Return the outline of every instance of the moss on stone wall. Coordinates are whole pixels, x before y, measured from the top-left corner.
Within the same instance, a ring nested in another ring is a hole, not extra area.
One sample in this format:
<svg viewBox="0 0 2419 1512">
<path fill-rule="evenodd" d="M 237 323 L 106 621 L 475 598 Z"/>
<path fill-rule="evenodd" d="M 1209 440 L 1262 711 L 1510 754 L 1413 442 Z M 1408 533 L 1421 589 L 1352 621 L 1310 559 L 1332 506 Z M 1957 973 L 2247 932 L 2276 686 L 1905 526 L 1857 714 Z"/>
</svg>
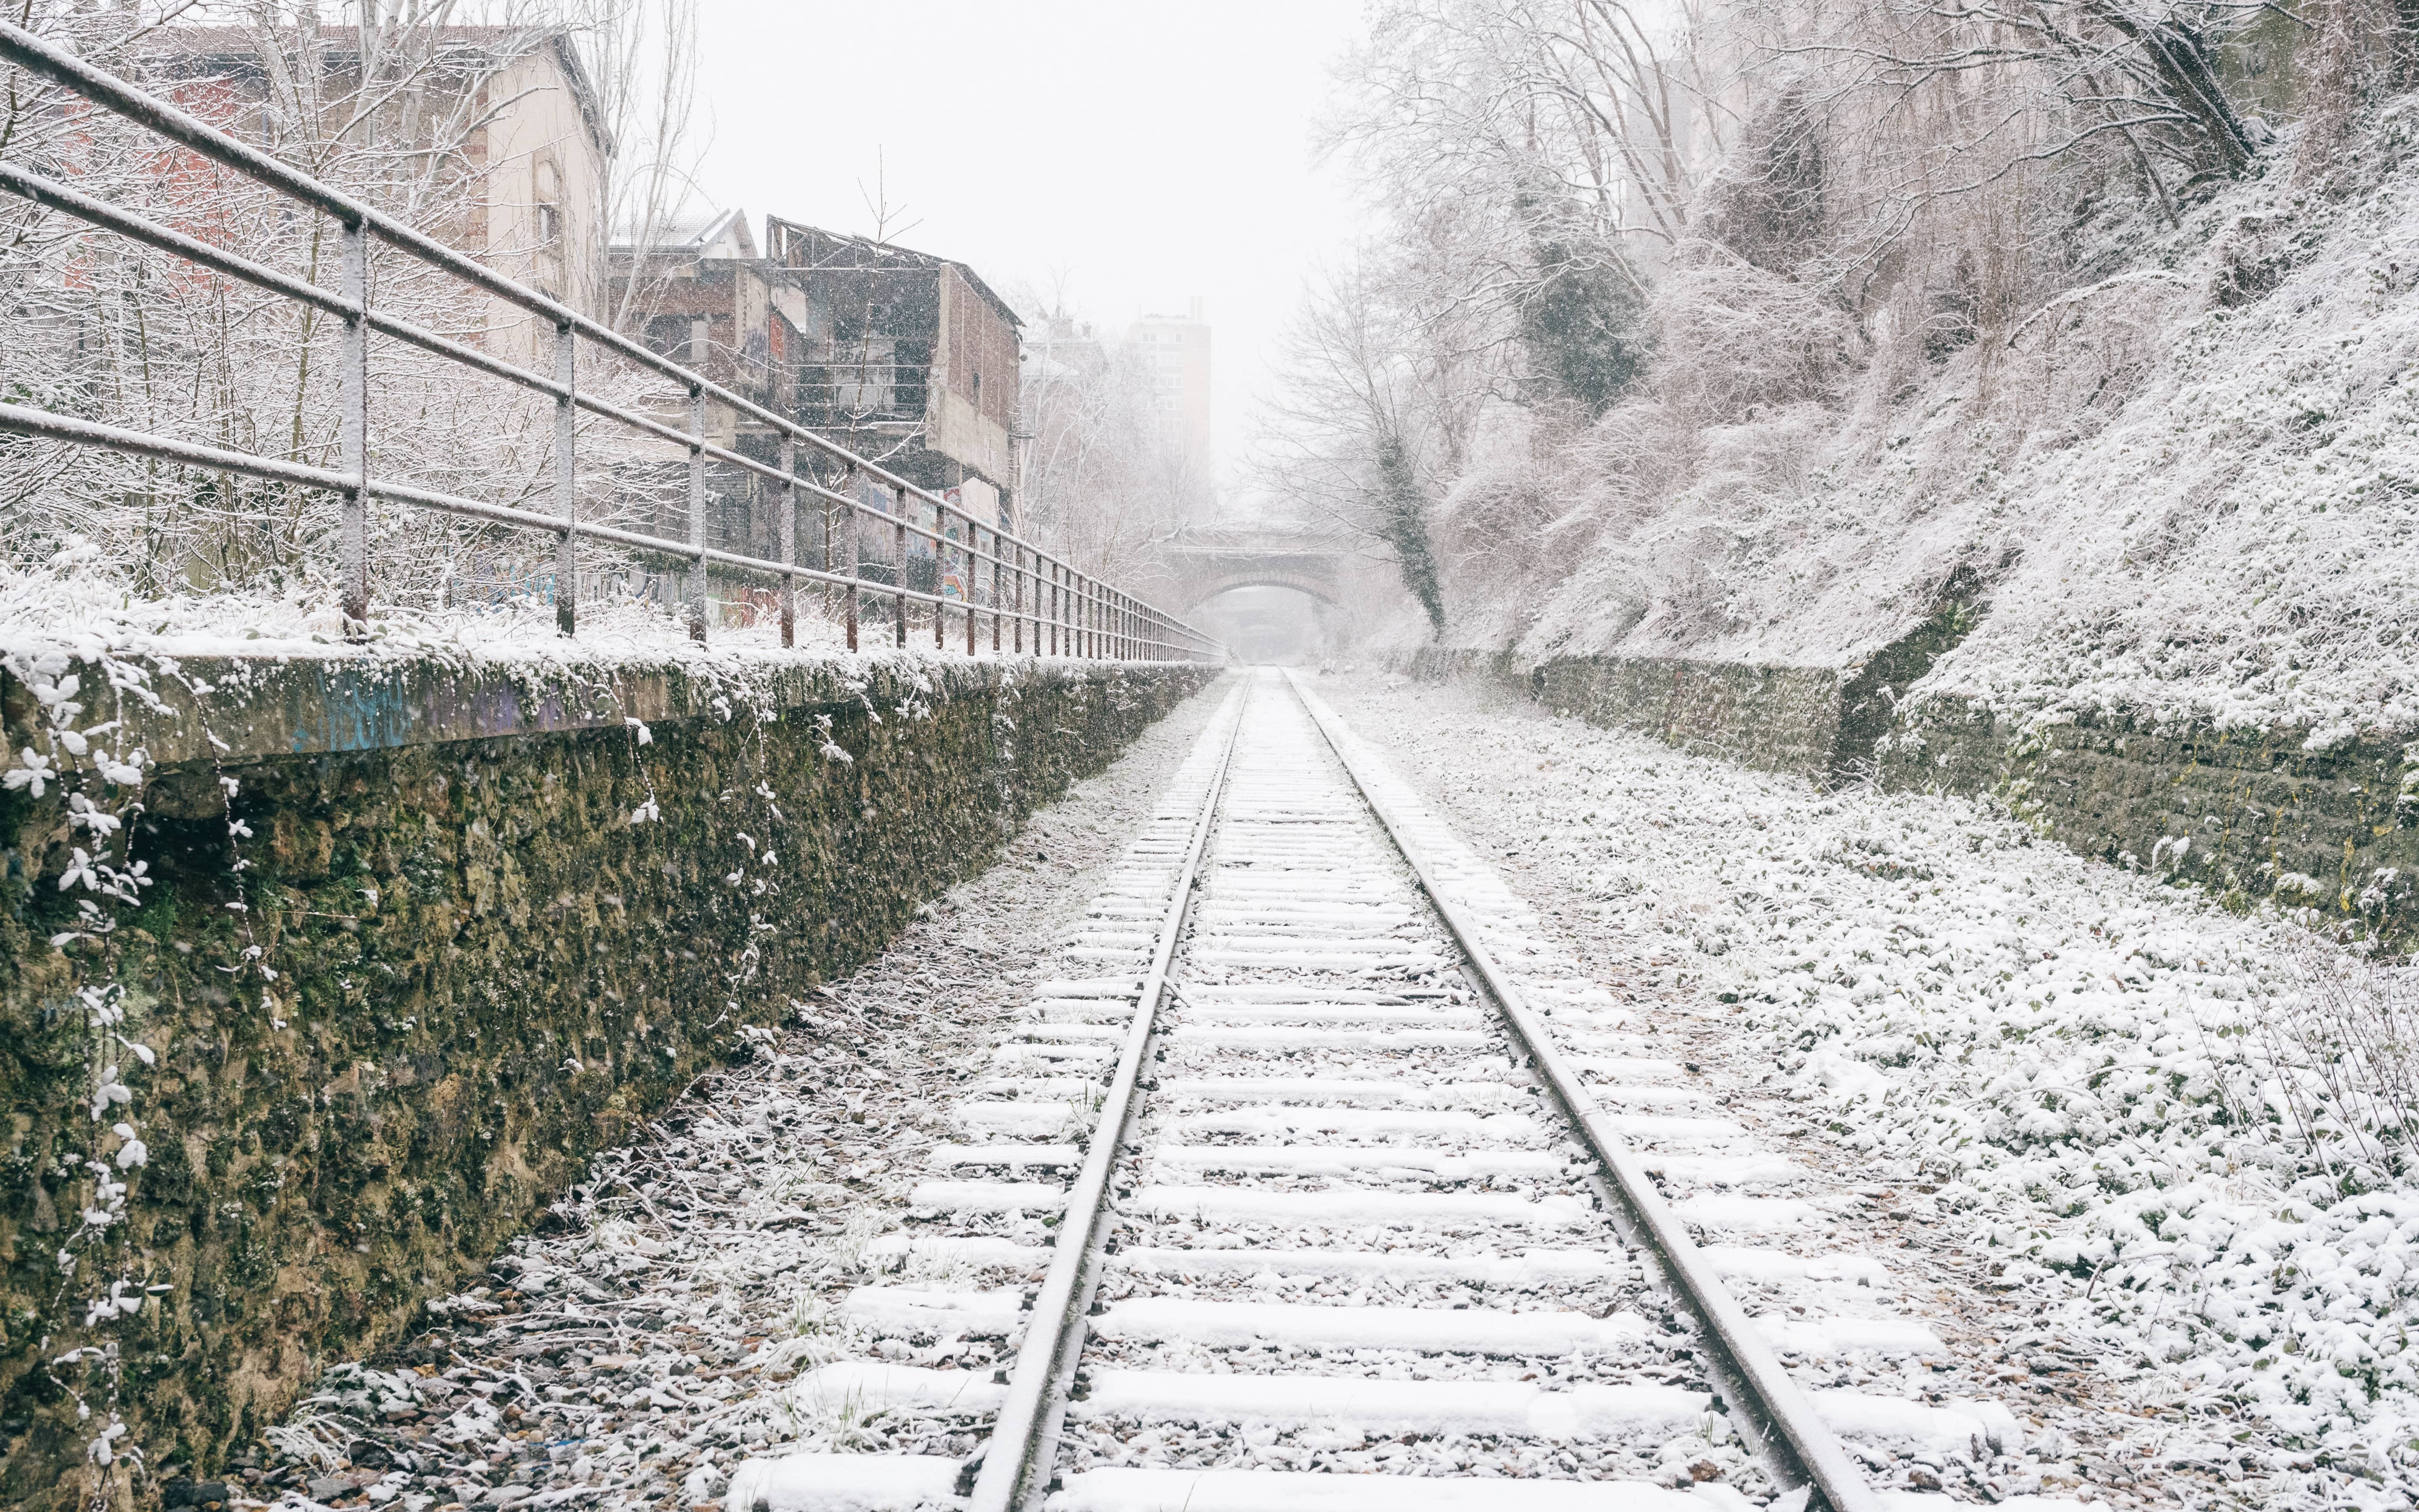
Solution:
<svg viewBox="0 0 2419 1512">
<path fill-rule="evenodd" d="M 1963 701 L 1937 698 L 1905 709 L 1880 754 L 1880 779 L 1892 788 L 1997 796 L 2037 829 L 2085 854 L 2209 888 L 2223 900 L 2240 903 L 2269 897 L 2335 918 L 2363 920 L 2398 947 L 2407 947 L 2419 922 L 2419 808 L 2410 788 L 2419 777 L 2401 739 L 2363 737 L 2312 750 L 2306 728 L 2225 732 L 2206 725 L 2162 726 L 2119 714 L 2021 724 Z"/>
<path fill-rule="evenodd" d="M 100 1391 L 101 1365 L 42 1366 L 85 1339 L 54 1315 L 58 1245 L 90 1190 L 74 1160 L 89 1143 L 87 1039 L 73 990 L 103 975 L 127 988 L 125 1035 L 162 1053 L 136 1088 L 152 1159 L 136 1180 L 129 1227 L 136 1279 L 166 1289 L 104 1335 L 121 1349 L 124 1405 L 149 1462 L 202 1471 L 284 1412 L 323 1361 L 395 1339 L 422 1303 L 476 1271 L 584 1166 L 717 1058 L 747 1052 L 742 1027 L 788 1016 L 793 1000 L 876 952 L 920 903 L 985 865 L 1025 813 L 1103 764 L 1132 736 L 1214 674 L 1203 668 L 1025 667 L 1009 678 L 992 669 L 756 702 L 704 692 L 650 718 L 647 744 L 619 717 L 486 738 L 395 743 L 161 766 L 146 787 L 133 848 L 160 880 L 110 941 L 49 948 L 72 913 L 59 884 L 69 841 L 58 793 L 0 795 L 7 906 L 0 918 L 0 1079 L 11 1116 L 0 1190 L 0 1504 L 65 1508 L 87 1480 L 73 1393 Z M 22 689 L 9 684 L 11 734 L 28 717 Z"/>
</svg>

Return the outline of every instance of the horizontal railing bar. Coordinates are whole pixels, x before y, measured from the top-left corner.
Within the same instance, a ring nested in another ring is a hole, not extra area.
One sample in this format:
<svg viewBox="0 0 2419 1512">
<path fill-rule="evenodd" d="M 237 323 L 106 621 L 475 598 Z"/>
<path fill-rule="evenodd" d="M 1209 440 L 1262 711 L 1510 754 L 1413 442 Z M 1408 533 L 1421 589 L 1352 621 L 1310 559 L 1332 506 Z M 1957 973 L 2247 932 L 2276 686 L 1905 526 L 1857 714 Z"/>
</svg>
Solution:
<svg viewBox="0 0 2419 1512">
<path fill-rule="evenodd" d="M 180 256 L 207 268 L 346 318 L 362 314 L 346 300 L 316 285 L 228 252 L 103 202 L 53 180 L 0 161 L 0 189 Z M 812 479 L 711 443 L 701 444 L 678 427 L 563 386 L 551 378 L 371 308 L 365 315 L 371 329 L 556 399 L 569 395 L 577 407 L 684 447 L 698 446 L 704 454 L 778 482 L 794 484 L 813 495 L 869 517 L 896 519 L 893 514 L 828 488 Z M 947 539 L 942 533 L 908 521 L 909 532 L 940 545 Z M 950 543 L 1007 568 L 1005 560 L 958 543 Z M 973 529 L 1007 533 L 965 516 Z"/>
<path fill-rule="evenodd" d="M 0 403 L 0 429 L 216 471 L 230 472 L 341 494 L 358 488 L 371 496 L 439 512 L 551 533 L 600 540 L 655 553 L 772 576 L 803 579 L 839 587 L 855 587 L 882 596 L 1042 624 L 1041 616 L 997 609 L 865 579 L 674 541 L 592 522 L 574 520 L 372 478 L 365 486 L 348 474 L 323 468 L 201 445 L 11 404 Z M 1180 625 L 1167 627 L 1179 633 L 1192 633 Z M 1180 649 L 1170 642 L 1152 641 L 1168 649 Z"/>
<path fill-rule="evenodd" d="M 670 359 L 613 330 L 239 140 L 177 108 L 54 46 L 15 23 L 0 21 L 0 57 L 61 85 L 209 159 L 329 214 L 528 312 L 608 347 L 636 363 L 778 429 L 830 457 L 978 528 L 993 529 L 969 511 Z M 1016 542 L 1090 582 L 1090 577 L 1011 534 Z"/>
<path fill-rule="evenodd" d="M 177 255 L 204 267 L 346 318 L 360 313 L 347 300 L 314 285 L 123 210 L 53 180 L 0 161 L 0 189 Z M 701 443 L 675 426 L 564 386 L 541 375 L 372 308 L 365 315 L 371 329 L 559 400 L 567 393 L 578 407 L 674 444 L 688 447 L 776 482 L 794 485 L 814 496 L 864 516 L 899 522 L 899 517 L 825 486 L 810 477 L 793 473 L 712 443 Z M 1030 570 L 991 551 L 911 521 L 903 522 L 909 533 L 1008 571 Z M 1012 539 L 1009 532 L 963 515 L 971 531 Z M 1055 566 L 1066 563 L 1037 549 L 1032 555 Z M 1143 611 L 1156 622 L 1159 611 L 1143 605 Z"/>
<path fill-rule="evenodd" d="M 199 264 L 340 316 L 351 316 L 359 313 L 348 301 L 308 281 L 263 265 L 147 220 L 14 163 L 0 160 L 0 188 L 34 202 L 176 254 Z"/>
<path fill-rule="evenodd" d="M 565 392 L 561 384 L 464 344 L 373 309 L 363 312 L 347 300 L 318 285 L 174 230 L 6 162 L 0 162 L 0 189 L 177 255 L 201 266 L 344 318 L 365 317 L 371 329 L 452 360 L 560 399 Z"/>
</svg>

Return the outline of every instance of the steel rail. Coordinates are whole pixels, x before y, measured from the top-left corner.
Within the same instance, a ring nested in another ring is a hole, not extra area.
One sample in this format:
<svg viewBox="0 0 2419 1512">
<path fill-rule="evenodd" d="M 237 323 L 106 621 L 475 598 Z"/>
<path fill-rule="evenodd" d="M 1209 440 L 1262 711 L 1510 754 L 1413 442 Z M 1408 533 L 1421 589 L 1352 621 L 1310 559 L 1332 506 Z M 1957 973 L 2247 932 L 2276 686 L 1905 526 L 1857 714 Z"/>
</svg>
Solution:
<svg viewBox="0 0 2419 1512">
<path fill-rule="evenodd" d="M 1703 1326 L 1705 1341 L 1734 1387 L 1731 1394 L 1750 1415 L 1771 1458 L 1837 1512 L 1883 1512 L 1883 1504 L 1729 1292 L 1663 1198 L 1637 1157 L 1610 1126 L 1545 1026 L 1487 948 L 1479 924 L 1433 878 L 1400 820 L 1375 790 L 1363 764 L 1348 749 L 1335 717 L 1289 668 L 1286 679 L 1471 964 L 1502 1018 L 1564 1114 L 1607 1173 L 1636 1233 L 1642 1237 Z"/>
<path fill-rule="evenodd" d="M 1006 570 L 1029 572 L 1045 561 L 1085 582 L 1096 581 L 1058 558 L 793 421 L 648 348 L 642 344 L 311 177 L 15 24 L 0 20 L 0 58 L 85 98 L 198 154 L 327 213 L 346 226 L 377 236 L 392 246 L 684 387 L 695 397 L 707 396 L 865 476 L 966 524 L 1014 544 L 1036 559 L 1032 567 L 999 562 Z M 900 524 L 903 519 L 703 440 L 701 437 L 579 396 L 551 380 L 404 323 L 383 321 L 359 301 L 287 286 L 300 282 L 117 210 L 20 169 L 2 188 L 191 257 L 191 247 L 214 254 L 193 260 L 323 308 L 497 377 L 532 388 L 686 447 Z M 1140 599 L 1100 583 L 1100 587 L 1207 653 L 1224 650 L 1223 643 Z M 408 501 L 352 479 L 339 490 Z M 936 602 L 878 585 L 873 590 L 898 601 Z M 1001 613 L 967 599 L 951 601 L 966 613 Z M 910 531 L 938 543 L 947 538 L 916 525 Z M 173 236 L 190 247 L 168 246 Z"/>
<path fill-rule="evenodd" d="M 1245 675 L 1218 715 L 1228 722 L 1220 756 L 1202 800 L 1114 1075 L 1060 1223 L 1050 1265 L 1036 1299 L 968 1503 L 969 1512 L 1020 1512 L 1038 1504 L 1050 1478 L 1065 1391 L 1086 1339 L 1088 1309 L 1098 1282 L 1109 1183 L 1138 1104 L 1138 1083 L 1168 986 L 1173 959 L 1187 917 L 1255 682 Z"/>
<path fill-rule="evenodd" d="M 964 609 L 964 601 L 796 564 L 782 563 L 719 549 L 372 478 L 365 486 L 338 471 L 162 438 L 18 405 L 0 403 L 0 432 L 37 436 L 217 472 L 232 472 L 267 481 L 337 492 L 360 486 L 368 495 L 454 516 L 610 543 L 671 557 L 845 588 L 855 586 L 917 603 Z M 980 609 L 984 612 L 1040 625 L 1049 621 L 1015 610 Z M 1140 643 L 1169 650 L 1187 649 L 1174 642 L 1143 640 Z"/>
</svg>

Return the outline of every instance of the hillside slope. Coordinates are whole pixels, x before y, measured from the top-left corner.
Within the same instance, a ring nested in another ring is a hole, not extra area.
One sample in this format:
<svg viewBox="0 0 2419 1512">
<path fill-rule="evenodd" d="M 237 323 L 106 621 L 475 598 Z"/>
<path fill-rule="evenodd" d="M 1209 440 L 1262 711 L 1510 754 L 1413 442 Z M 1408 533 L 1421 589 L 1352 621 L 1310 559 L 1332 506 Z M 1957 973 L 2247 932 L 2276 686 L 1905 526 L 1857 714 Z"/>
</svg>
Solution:
<svg viewBox="0 0 2419 1512">
<path fill-rule="evenodd" d="M 1659 292 L 1657 319 L 1702 353 L 1734 328 L 1733 364 L 1690 381 L 1766 382 L 1755 363 L 1826 366 L 1822 380 L 1746 407 L 1729 424 L 1689 424 L 1671 375 L 1581 432 L 1550 436 L 1536 416 L 1507 413 L 1439 512 L 1448 540 L 1526 527 L 1543 534 L 1540 551 L 1454 553 L 1445 644 L 1548 656 L 1647 656 L 1850 668 L 1924 620 L 1951 594 L 1976 602 L 1975 628 L 1917 688 L 1971 698 L 2020 717 L 2100 708 L 2234 727 L 2309 726 L 2315 741 L 2419 725 L 2419 574 L 2411 556 L 2419 510 L 2419 104 L 2405 97 L 2319 174 L 2295 174 L 2289 135 L 2262 156 L 2260 172 L 2102 262 L 2108 273 L 1940 358 L 1886 322 L 1860 332 L 1814 306 L 1775 312 L 1792 290 L 1743 269 L 1675 273 Z M 1775 353 L 1776 328 L 1800 346 Z"/>
</svg>

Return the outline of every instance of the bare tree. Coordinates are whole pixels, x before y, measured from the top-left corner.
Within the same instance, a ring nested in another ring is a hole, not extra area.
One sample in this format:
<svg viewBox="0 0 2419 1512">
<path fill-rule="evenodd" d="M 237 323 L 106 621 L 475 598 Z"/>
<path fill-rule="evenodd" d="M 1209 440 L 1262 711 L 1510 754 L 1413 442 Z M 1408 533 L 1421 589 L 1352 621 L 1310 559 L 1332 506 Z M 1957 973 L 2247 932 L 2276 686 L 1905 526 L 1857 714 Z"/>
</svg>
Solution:
<svg viewBox="0 0 2419 1512">
<path fill-rule="evenodd" d="M 1145 355 L 1128 343 L 1104 338 L 1068 307 L 1063 283 L 1046 298 L 1027 290 L 1021 299 L 1029 327 L 1020 394 L 1021 428 L 1032 438 L 1023 479 L 1025 531 L 1039 543 L 1087 571 L 1156 593 L 1166 569 L 1163 549 L 1185 525 L 1207 517 L 1211 502 L 1207 474 L 1164 431 L 1152 406 L 1152 375 Z"/>
<path fill-rule="evenodd" d="M 1261 448 L 1263 483 L 1297 511 L 1334 520 L 1391 563 L 1435 625 L 1507 597 L 1538 597 L 1579 560 L 1602 567 L 1599 599 L 1640 602 L 1604 622 L 1717 630 L 1733 609 L 1719 585 L 1788 519 L 1812 438 L 1848 411 L 1872 411 L 1938 363 L 1967 363 L 1976 410 L 2009 422 L 1976 436 L 2013 446 L 2031 412 L 1995 398 L 2007 379 L 2038 384 L 2036 347 L 2011 345 L 2032 312 L 2111 276 L 2127 248 L 2251 164 L 2271 133 L 2230 98 L 2220 52 L 2265 6 L 2232 0 L 1753 0 L 1645 8 L 1608 0 L 1390 0 L 1375 8 L 1368 44 L 1347 61 L 1327 141 L 1388 222 L 1352 270 L 1311 293 Z M 2398 35 L 2386 0 L 2336 0 L 2319 66 L 2352 78 L 2362 38 Z"/>
<path fill-rule="evenodd" d="M 1493 375 L 1484 357 L 1502 349 L 1499 342 L 1465 350 L 1448 313 L 1425 308 L 1371 252 L 1358 263 L 1330 274 L 1309 299 L 1285 346 L 1287 388 L 1267 412 L 1256 451 L 1256 477 L 1269 496 L 1301 517 L 1325 522 L 1392 565 L 1434 627 L 1442 628 L 1447 610 L 1430 521 L 1434 497 L 1461 467 L 1468 433 Z"/>
<path fill-rule="evenodd" d="M 623 281 L 606 318 L 619 330 L 628 330 L 646 319 L 661 284 L 636 271 L 652 266 L 646 255 L 657 246 L 696 193 L 696 172 L 704 148 L 694 134 L 697 51 L 696 0 L 576 0 L 565 20 L 596 95 L 599 111 L 614 149 L 600 230 L 606 238 L 635 249 L 634 275 Z"/>
</svg>

